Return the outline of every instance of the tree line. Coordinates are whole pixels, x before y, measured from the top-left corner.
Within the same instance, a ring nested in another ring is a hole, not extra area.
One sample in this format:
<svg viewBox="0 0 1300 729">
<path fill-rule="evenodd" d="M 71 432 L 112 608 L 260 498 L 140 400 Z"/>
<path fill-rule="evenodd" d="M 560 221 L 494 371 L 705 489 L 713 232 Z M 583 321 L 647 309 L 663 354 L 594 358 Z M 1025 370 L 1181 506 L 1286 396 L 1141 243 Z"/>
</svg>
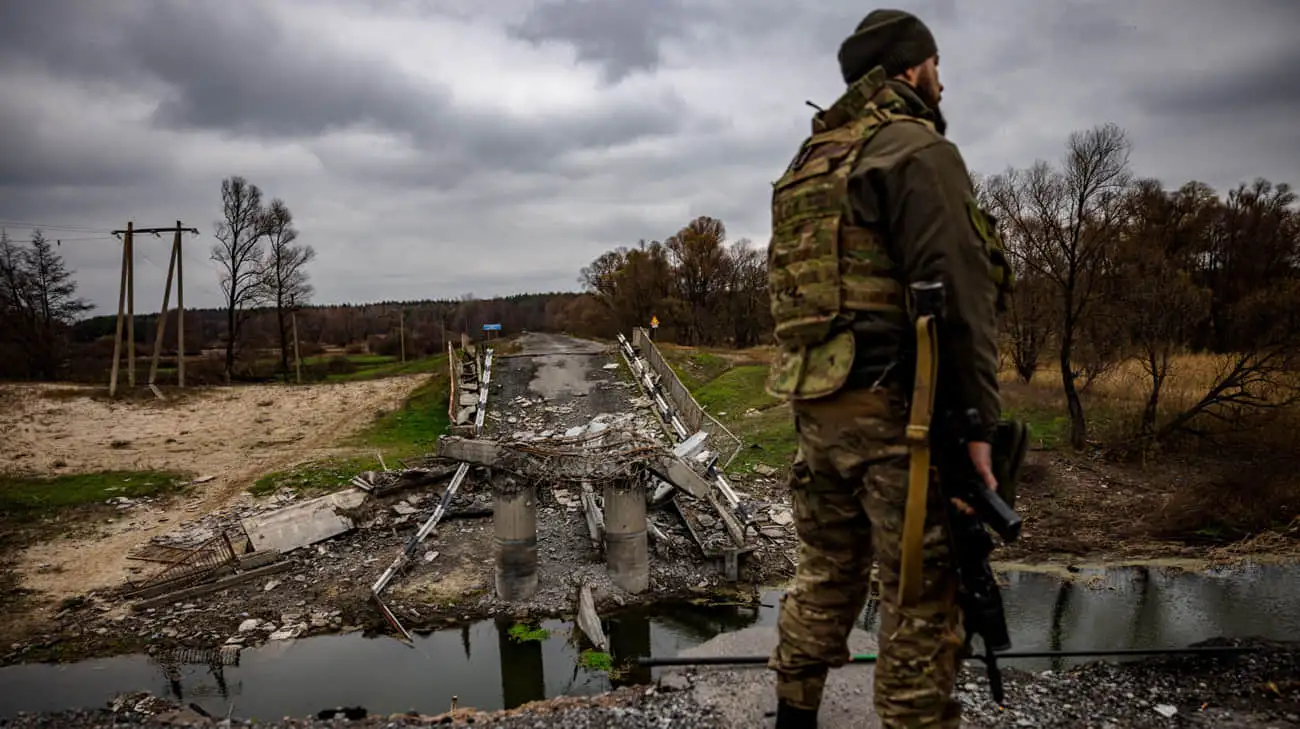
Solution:
<svg viewBox="0 0 1300 729">
<path fill-rule="evenodd" d="M 1146 375 L 1144 402 L 1137 426 L 1138 440 L 1150 446 L 1176 435 L 1209 435 L 1206 425 L 1241 430 L 1255 417 L 1295 403 L 1294 374 L 1300 349 L 1300 213 L 1291 186 L 1258 179 L 1221 194 L 1195 180 L 1169 191 L 1156 179 L 1137 176 L 1130 165 L 1131 142 L 1123 129 L 1109 123 L 1070 134 L 1060 163 L 1041 161 L 985 177 L 971 174 L 977 199 L 996 219 L 1018 281 L 1001 324 L 1001 352 L 1016 375 L 1027 384 L 1046 367 L 1059 373 L 1070 422 L 1069 441 L 1080 449 L 1088 442 L 1088 420 L 1082 395 L 1099 377 L 1127 363 L 1136 363 Z M 668 239 L 608 250 L 579 272 L 591 300 L 582 306 L 588 328 L 625 329 L 661 319 L 660 337 L 683 344 L 742 347 L 771 343 L 765 256 L 744 239 L 728 244 L 722 221 L 700 216 Z M 1196 353 L 1213 356 L 1218 370 L 1202 397 L 1190 406 L 1161 418 L 1162 397 L 1177 356 Z"/>
<path fill-rule="evenodd" d="M 641 240 L 635 248 L 621 247 L 605 252 L 580 270 L 580 282 L 604 314 L 606 329 L 614 328 L 626 331 L 635 326 L 648 327 L 653 316 L 660 320 L 660 336 L 684 345 L 725 345 L 742 348 L 770 342 L 772 324 L 767 291 L 765 254 L 744 237 L 728 244 L 723 221 L 701 215 L 662 242 Z"/>
</svg>

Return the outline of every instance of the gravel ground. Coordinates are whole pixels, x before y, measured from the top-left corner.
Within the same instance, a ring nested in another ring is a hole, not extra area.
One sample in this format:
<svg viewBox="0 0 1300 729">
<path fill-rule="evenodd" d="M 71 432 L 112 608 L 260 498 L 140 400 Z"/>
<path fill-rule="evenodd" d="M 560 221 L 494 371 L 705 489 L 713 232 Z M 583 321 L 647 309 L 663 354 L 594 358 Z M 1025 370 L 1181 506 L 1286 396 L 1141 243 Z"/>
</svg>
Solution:
<svg viewBox="0 0 1300 729">
<path fill-rule="evenodd" d="M 530 729 L 534 727 L 560 727 L 578 729 L 731 729 L 716 712 L 698 705 L 688 694 L 659 692 L 647 687 L 632 687 L 589 698 L 559 698 L 503 712 L 481 713 L 462 711 L 435 716 L 396 715 L 386 716 L 366 716 L 363 709 L 349 718 L 343 710 L 328 718 L 325 711 L 316 717 L 286 718 L 278 721 L 251 723 L 238 718 L 206 717 L 191 709 L 143 693 L 120 697 L 107 709 L 18 717 L 11 723 L 0 722 L 5 729 L 95 729 L 115 727 L 169 728 L 176 727 L 237 727 L 256 726 L 268 729 L 311 729 L 344 726 L 359 729 L 444 725 L 457 726 L 487 726 L 502 729 Z"/>
<path fill-rule="evenodd" d="M 1240 727 L 1255 728 L 1300 726 L 1300 642 L 1214 640 L 1201 645 L 1249 645 L 1261 651 L 1232 658 L 1201 656 L 1166 656 L 1129 663 L 1093 662 L 1062 672 L 1025 673 L 1013 670 L 1004 671 L 1007 709 L 999 711 L 988 698 L 987 682 L 982 670 L 963 670 L 962 698 L 968 723 L 977 727 L 1065 727 L 1091 729 L 1177 727 Z"/>
</svg>

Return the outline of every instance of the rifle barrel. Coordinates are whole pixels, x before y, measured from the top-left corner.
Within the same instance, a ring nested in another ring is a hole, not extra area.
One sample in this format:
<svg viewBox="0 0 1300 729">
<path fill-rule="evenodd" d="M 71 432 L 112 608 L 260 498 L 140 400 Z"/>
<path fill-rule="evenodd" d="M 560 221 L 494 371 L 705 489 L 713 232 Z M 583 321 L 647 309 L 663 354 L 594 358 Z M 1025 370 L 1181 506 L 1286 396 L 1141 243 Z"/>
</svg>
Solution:
<svg viewBox="0 0 1300 729">
<path fill-rule="evenodd" d="M 994 654 L 995 660 L 1031 658 L 1082 657 L 1161 655 L 1232 654 L 1258 652 L 1258 647 L 1203 646 L 1199 647 L 1156 649 L 1126 649 L 1059 651 L 1012 651 Z M 637 657 L 636 664 L 643 667 L 764 664 L 770 660 L 770 656 L 764 655 L 745 656 L 667 657 Z M 859 664 L 874 663 L 878 660 L 878 654 L 858 654 L 851 656 L 849 663 Z M 972 655 L 967 658 L 983 661 L 988 660 L 982 655 Z"/>
</svg>

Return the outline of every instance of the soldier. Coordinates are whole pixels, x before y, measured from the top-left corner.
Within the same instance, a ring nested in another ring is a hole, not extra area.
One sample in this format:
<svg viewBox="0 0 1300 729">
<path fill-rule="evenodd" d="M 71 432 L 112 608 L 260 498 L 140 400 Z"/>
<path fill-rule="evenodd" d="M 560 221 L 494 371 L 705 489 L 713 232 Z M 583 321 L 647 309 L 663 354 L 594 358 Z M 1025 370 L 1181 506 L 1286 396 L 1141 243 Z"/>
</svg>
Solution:
<svg viewBox="0 0 1300 729">
<path fill-rule="evenodd" d="M 878 563 L 882 618 L 875 681 L 875 708 L 884 727 L 958 727 L 961 705 L 951 696 L 964 635 L 947 528 L 946 502 L 931 479 L 925 513 L 919 598 L 911 606 L 899 603 L 901 525 L 907 501 L 909 447 L 905 435 L 912 390 L 914 336 L 909 317 L 908 284 L 921 281 L 941 281 L 947 296 L 941 351 L 939 401 L 961 413 L 974 408 L 981 422 L 971 425 L 969 453 L 977 473 L 994 489 L 989 440 L 1000 413 L 994 317 L 1011 278 L 993 222 L 977 205 L 968 172 L 956 147 L 945 139 L 936 43 L 929 29 L 915 16 L 896 9 L 870 12 L 838 51 L 847 90 L 831 107 L 814 115 L 813 131 L 774 188 L 768 284 L 779 352 L 767 382 L 768 393 L 791 402 L 799 446 L 788 483 L 802 552 L 794 584 L 781 600 L 779 643 L 768 665 L 777 671 L 777 728 L 814 727 L 828 669 L 848 661 L 846 638 L 865 603 L 873 557 Z"/>
</svg>

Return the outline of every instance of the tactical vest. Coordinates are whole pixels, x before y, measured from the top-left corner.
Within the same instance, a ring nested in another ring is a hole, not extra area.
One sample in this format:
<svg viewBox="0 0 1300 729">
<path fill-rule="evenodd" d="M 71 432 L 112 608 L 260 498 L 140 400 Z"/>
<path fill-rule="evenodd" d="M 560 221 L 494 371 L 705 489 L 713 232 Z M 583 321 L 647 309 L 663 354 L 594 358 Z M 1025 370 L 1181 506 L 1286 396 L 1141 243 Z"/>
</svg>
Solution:
<svg viewBox="0 0 1300 729">
<path fill-rule="evenodd" d="M 847 182 L 865 145 L 889 122 L 904 121 L 932 126 L 928 121 L 907 114 L 904 101 L 888 90 L 879 90 L 883 79 L 870 75 L 853 85 L 830 109 L 814 118 L 812 137 L 808 138 L 781 178 L 774 185 L 772 205 L 772 236 L 769 248 L 768 271 L 771 308 L 777 342 L 788 347 L 809 347 L 824 341 L 833 333 L 837 323 L 851 318 L 851 312 L 902 312 L 905 306 L 904 291 L 885 246 L 876 231 L 851 224 Z"/>
<path fill-rule="evenodd" d="M 768 284 L 775 339 L 786 354 L 776 363 L 767 390 L 778 397 L 818 397 L 838 387 L 839 373 L 816 377 L 822 384 L 804 382 L 808 361 L 807 349 L 828 344 L 832 348 L 821 357 L 839 360 L 832 369 L 848 371 L 845 357 L 851 358 L 851 341 L 842 341 L 856 312 L 903 313 L 909 308 L 900 274 L 878 231 L 854 225 L 849 205 L 848 180 L 864 148 L 884 126 L 897 122 L 921 124 L 933 130 L 933 123 L 909 113 L 906 102 L 886 86 L 883 70 L 879 67 L 851 86 L 831 108 L 814 116 L 812 132 L 773 189 L 772 232 L 768 256 Z M 999 309 L 1013 282 L 996 229 L 996 221 L 971 200 L 971 221 L 989 251 L 992 274 L 999 288 Z"/>
</svg>

